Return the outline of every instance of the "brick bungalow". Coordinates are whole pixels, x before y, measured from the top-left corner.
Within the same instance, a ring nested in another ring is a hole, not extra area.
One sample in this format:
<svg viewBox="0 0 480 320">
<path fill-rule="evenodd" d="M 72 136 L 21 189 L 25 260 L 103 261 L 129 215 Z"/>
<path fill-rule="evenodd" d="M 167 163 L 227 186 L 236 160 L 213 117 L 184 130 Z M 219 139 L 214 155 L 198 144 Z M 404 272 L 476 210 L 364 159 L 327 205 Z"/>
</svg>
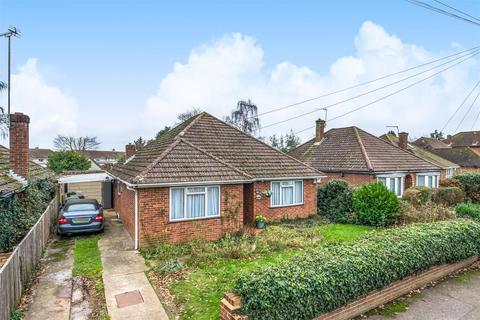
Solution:
<svg viewBox="0 0 480 320">
<path fill-rule="evenodd" d="M 343 179 L 355 186 L 376 181 L 384 182 L 388 189 L 400 196 L 402 195 L 404 190 L 413 185 L 438 187 L 441 168 L 405 150 L 379 138 L 355 126 L 342 128 L 335 128 L 325 132 L 325 121 L 320 119 L 316 121 L 316 136 L 292 151 L 289 154 L 303 162 L 326 174 L 327 178 L 321 181 L 327 181 L 333 179 Z"/>
<path fill-rule="evenodd" d="M 110 172 L 116 179 L 114 186 L 114 207 L 135 242 L 135 247 L 151 245 L 159 241 L 176 243 L 200 238 L 212 240 L 217 239 L 228 233 L 240 231 L 246 225 L 253 224 L 256 215 L 264 215 L 268 221 L 310 216 L 316 213 L 316 182 L 324 175 L 317 170 L 277 150 L 207 113 L 201 113 L 180 124 L 150 143 L 143 149 L 134 154 L 131 145 L 126 146 L 129 156 L 124 164 L 114 166 Z"/>
<path fill-rule="evenodd" d="M 452 162 L 442 157 L 408 142 L 408 133 L 401 132 L 398 137 L 394 134 L 385 134 L 379 137 L 395 146 L 402 148 L 410 152 L 420 158 L 437 166 L 441 168 L 440 177 L 440 181 L 442 181 L 453 176 L 456 171 L 461 167 L 457 164 Z"/>
<path fill-rule="evenodd" d="M 444 143 L 451 147 L 468 147 L 472 150 L 480 154 L 480 131 L 463 131 L 465 132 L 460 132 L 453 135 L 448 135 L 446 139 L 443 140 Z"/>
</svg>

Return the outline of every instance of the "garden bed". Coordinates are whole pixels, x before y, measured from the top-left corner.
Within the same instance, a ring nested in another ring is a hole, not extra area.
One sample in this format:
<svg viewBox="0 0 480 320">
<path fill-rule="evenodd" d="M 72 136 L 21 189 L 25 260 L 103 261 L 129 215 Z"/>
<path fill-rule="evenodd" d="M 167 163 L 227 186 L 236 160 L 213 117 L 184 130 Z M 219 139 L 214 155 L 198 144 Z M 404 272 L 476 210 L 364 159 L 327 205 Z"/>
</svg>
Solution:
<svg viewBox="0 0 480 320">
<path fill-rule="evenodd" d="M 149 276 L 168 311 L 172 315 L 179 315 L 181 319 L 211 319 L 218 318 L 220 309 L 219 302 L 225 292 L 231 291 L 239 274 L 248 273 L 268 265 L 279 264 L 300 252 L 311 250 L 320 246 L 348 242 L 376 229 L 369 227 L 354 225 L 329 224 L 319 217 L 312 218 L 272 225 L 258 235 L 245 235 L 231 236 L 215 242 L 198 241 L 183 245 L 162 244 L 152 250 L 142 252 L 151 268 Z"/>
</svg>

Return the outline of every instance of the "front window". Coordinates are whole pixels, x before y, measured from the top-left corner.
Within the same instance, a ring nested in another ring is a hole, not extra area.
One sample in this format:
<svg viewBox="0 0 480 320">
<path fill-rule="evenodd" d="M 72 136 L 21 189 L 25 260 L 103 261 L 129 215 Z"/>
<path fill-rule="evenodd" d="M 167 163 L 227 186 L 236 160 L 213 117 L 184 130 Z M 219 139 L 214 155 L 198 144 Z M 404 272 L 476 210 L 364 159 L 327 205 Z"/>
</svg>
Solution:
<svg viewBox="0 0 480 320">
<path fill-rule="evenodd" d="M 399 197 L 402 196 L 403 192 L 403 177 L 401 176 L 398 176 L 394 177 L 378 177 L 378 181 L 382 183 L 386 186 L 388 190 L 394 193 Z"/>
<path fill-rule="evenodd" d="M 193 187 L 170 188 L 170 221 L 181 220 L 198 219 L 219 216 L 220 214 L 220 186 L 197 186 Z"/>
<path fill-rule="evenodd" d="M 280 206 L 285 206 L 303 204 L 303 181 L 301 180 L 289 181 L 275 181 L 271 182 L 271 207 Z"/>
<path fill-rule="evenodd" d="M 422 186 L 432 188 L 437 188 L 439 185 L 439 176 L 438 174 L 434 174 L 428 175 L 424 174 L 426 175 L 417 175 L 417 186 Z"/>
<path fill-rule="evenodd" d="M 452 177 L 454 173 L 454 169 L 452 168 L 447 168 L 446 171 L 446 178 L 450 178 Z"/>
</svg>

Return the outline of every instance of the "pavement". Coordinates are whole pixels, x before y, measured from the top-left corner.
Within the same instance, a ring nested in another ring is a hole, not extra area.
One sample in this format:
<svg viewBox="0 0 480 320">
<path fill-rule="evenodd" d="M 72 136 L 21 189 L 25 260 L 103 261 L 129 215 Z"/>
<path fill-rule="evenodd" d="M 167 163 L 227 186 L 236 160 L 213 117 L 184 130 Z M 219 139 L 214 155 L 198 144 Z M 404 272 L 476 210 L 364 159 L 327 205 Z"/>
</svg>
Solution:
<svg viewBox="0 0 480 320">
<path fill-rule="evenodd" d="M 106 224 L 103 237 L 98 241 L 103 267 L 103 279 L 105 290 L 105 294 L 108 312 L 112 320 L 132 320 L 136 319 L 163 320 L 168 320 L 168 317 L 157 296 L 153 288 L 147 278 L 145 272 L 148 269 L 143 258 L 138 252 L 134 250 L 134 245 L 132 239 L 124 228 L 122 222 L 112 210 L 106 213 Z"/>
<path fill-rule="evenodd" d="M 370 320 L 382 320 L 386 319 L 409 320 L 480 320 L 480 271 L 470 271 L 455 277 L 444 281 L 422 291 L 420 295 L 407 300 L 409 304 L 406 311 L 393 316 L 388 317 L 375 315 L 367 318 Z"/>
<path fill-rule="evenodd" d="M 72 289 L 73 248 L 74 244 L 73 240 L 61 240 L 52 242 L 48 247 L 42 261 L 45 269 L 41 273 L 32 289 L 31 300 L 24 314 L 24 319 L 29 320 L 47 319 L 52 320 L 69 320 L 70 316 L 70 309 Z"/>
</svg>

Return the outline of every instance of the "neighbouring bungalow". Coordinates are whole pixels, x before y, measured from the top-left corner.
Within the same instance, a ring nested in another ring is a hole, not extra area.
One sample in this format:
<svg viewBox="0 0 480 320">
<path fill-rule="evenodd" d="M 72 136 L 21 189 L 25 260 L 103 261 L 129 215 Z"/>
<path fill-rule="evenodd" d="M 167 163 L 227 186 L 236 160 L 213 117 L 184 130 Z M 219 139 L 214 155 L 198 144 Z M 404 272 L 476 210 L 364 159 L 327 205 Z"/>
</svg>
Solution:
<svg viewBox="0 0 480 320">
<path fill-rule="evenodd" d="M 199 238 L 211 240 L 217 239 L 228 233 L 233 233 L 253 224 L 257 215 L 263 215 L 268 221 L 304 217 L 316 214 L 317 210 L 316 192 L 317 182 L 324 174 L 207 113 L 201 113 L 180 124 L 164 134 L 133 155 L 132 145 L 126 146 L 130 153 L 125 163 L 115 165 L 109 173 L 117 179 L 114 185 L 114 207 L 135 242 L 135 247 L 152 245 L 159 241 L 172 242 L 183 242 Z"/>
<path fill-rule="evenodd" d="M 29 181 L 34 181 L 40 179 L 51 178 L 55 177 L 53 172 L 29 160 L 29 124 L 30 120 L 28 116 L 21 113 L 10 114 L 9 139 L 10 149 L 0 145 L 0 199 L 10 197 L 25 190 L 28 185 Z"/>
<path fill-rule="evenodd" d="M 444 143 L 451 147 L 468 147 L 474 151 L 480 154 L 480 131 L 463 131 L 465 132 L 460 132 L 453 135 L 448 135 L 446 139 L 443 140 Z"/>
<path fill-rule="evenodd" d="M 377 181 L 384 183 L 390 191 L 394 192 L 398 196 L 402 196 L 404 190 L 414 185 L 423 186 L 438 187 L 441 168 L 405 150 L 379 138 L 357 127 L 336 128 L 325 131 L 325 121 L 319 118 L 316 122 L 316 136 L 292 151 L 289 154 L 316 169 L 326 173 L 327 177 L 321 181 L 327 181 L 333 179 L 343 179 L 355 186 Z"/>
<path fill-rule="evenodd" d="M 457 173 L 473 171 L 478 171 L 480 168 L 480 154 L 472 148 L 468 146 L 451 146 L 443 142 L 433 138 L 423 137 L 418 139 L 412 143 L 413 145 L 421 148 L 450 161 L 460 166 L 455 172 Z"/>
<path fill-rule="evenodd" d="M 456 171 L 460 167 L 459 165 L 439 156 L 420 147 L 414 145 L 408 142 L 408 133 L 402 131 L 398 137 L 394 134 L 385 134 L 379 137 L 389 142 L 393 145 L 404 149 L 410 152 L 418 157 L 423 159 L 441 168 L 440 181 L 444 180 L 453 176 Z"/>
</svg>

